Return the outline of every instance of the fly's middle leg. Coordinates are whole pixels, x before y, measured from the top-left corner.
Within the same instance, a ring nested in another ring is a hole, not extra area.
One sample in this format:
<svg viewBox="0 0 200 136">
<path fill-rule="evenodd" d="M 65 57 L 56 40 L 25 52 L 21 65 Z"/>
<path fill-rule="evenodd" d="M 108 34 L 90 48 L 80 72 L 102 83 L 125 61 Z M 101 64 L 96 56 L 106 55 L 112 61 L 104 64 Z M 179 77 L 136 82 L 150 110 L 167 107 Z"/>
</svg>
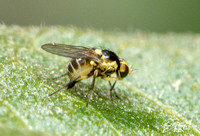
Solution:
<svg viewBox="0 0 200 136">
<path fill-rule="evenodd" d="M 95 80 L 98 74 L 98 70 L 95 70 L 94 73 L 93 77 L 92 86 L 90 92 L 88 92 L 88 97 L 86 105 L 87 108 L 93 91 L 94 89 Z"/>
</svg>

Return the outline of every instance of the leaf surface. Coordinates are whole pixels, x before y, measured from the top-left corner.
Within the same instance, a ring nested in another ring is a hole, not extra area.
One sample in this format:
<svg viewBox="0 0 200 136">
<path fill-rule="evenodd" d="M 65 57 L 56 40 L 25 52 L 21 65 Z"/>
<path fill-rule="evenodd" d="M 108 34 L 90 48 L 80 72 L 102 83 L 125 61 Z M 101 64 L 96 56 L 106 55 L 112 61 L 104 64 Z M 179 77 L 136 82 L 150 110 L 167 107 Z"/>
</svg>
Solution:
<svg viewBox="0 0 200 136">
<path fill-rule="evenodd" d="M 0 134 L 9 135 L 83 135 L 87 134 L 94 135 L 159 135 L 163 134 L 168 135 L 176 135 L 187 134 L 200 135 L 200 106 L 200 60 L 200 35 L 196 34 L 176 34 L 172 33 L 164 34 L 160 34 L 140 32 L 125 33 L 115 32 L 107 32 L 92 30 L 84 30 L 76 28 L 50 27 L 41 28 L 39 27 L 22 27 L 14 26 L 8 27 L 2 24 L 0 27 L 0 127 Z M 68 91 L 64 90 L 48 98 L 48 95 L 64 85 L 69 79 L 65 78 L 54 81 L 50 79 L 66 72 L 66 67 L 70 59 L 58 56 L 48 53 L 41 49 L 41 44 L 53 42 L 78 45 L 103 49 L 110 49 L 126 60 L 132 66 L 133 74 L 117 84 L 113 93 L 113 97 L 116 108 L 113 108 L 109 98 L 109 84 L 105 81 L 97 79 L 93 96 L 88 108 L 85 107 L 87 99 L 87 93 L 91 84 L 91 79 L 84 80 Z"/>
</svg>

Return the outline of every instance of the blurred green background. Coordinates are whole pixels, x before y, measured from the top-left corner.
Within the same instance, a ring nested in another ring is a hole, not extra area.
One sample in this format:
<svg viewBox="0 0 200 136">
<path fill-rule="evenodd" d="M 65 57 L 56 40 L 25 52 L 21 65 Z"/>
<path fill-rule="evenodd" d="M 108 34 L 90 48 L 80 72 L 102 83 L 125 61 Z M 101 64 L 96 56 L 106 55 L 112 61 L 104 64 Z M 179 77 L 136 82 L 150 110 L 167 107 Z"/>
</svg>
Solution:
<svg viewBox="0 0 200 136">
<path fill-rule="evenodd" d="M 102 30 L 113 30 L 128 31 L 143 30 L 141 31 L 159 32 L 163 33 L 168 32 L 192 32 L 196 33 L 200 32 L 200 0 L 125 0 L 121 1 L 111 0 L 103 0 L 99 1 L 89 0 L 34 0 L 30 1 L 26 0 L 0 0 L 0 22 L 9 25 L 15 24 L 24 26 L 37 25 L 45 25 L 43 26 L 56 25 L 68 26 L 70 25 L 79 27 L 84 28 L 94 28 Z"/>
</svg>

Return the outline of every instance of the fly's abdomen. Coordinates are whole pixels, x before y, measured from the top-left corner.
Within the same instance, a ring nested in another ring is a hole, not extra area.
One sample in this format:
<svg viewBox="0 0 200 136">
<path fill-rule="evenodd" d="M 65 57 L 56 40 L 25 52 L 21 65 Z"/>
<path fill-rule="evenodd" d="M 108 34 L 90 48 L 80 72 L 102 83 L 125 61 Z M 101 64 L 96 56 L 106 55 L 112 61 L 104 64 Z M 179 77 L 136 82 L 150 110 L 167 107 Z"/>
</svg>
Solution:
<svg viewBox="0 0 200 136">
<path fill-rule="evenodd" d="M 90 61 L 85 59 L 80 58 L 78 59 L 72 59 L 69 64 L 67 68 L 68 70 L 68 75 L 71 80 L 79 76 L 81 77 L 77 79 L 77 81 L 87 78 L 92 74 L 90 74 L 93 70 L 93 66 L 90 65 Z"/>
</svg>

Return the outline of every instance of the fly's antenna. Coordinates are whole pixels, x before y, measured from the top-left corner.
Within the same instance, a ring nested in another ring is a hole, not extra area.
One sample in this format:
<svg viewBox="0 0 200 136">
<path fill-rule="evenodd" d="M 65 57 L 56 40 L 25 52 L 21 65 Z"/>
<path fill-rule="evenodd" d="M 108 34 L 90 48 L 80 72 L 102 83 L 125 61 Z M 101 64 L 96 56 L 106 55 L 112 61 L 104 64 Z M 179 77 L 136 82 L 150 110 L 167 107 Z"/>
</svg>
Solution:
<svg viewBox="0 0 200 136">
<path fill-rule="evenodd" d="M 138 70 L 140 69 L 135 69 L 134 67 L 134 70 L 132 65 L 130 65 L 130 69 L 132 73 L 133 73 Z"/>
<path fill-rule="evenodd" d="M 132 72 L 134 72 L 140 69 L 133 69 Z"/>
</svg>

